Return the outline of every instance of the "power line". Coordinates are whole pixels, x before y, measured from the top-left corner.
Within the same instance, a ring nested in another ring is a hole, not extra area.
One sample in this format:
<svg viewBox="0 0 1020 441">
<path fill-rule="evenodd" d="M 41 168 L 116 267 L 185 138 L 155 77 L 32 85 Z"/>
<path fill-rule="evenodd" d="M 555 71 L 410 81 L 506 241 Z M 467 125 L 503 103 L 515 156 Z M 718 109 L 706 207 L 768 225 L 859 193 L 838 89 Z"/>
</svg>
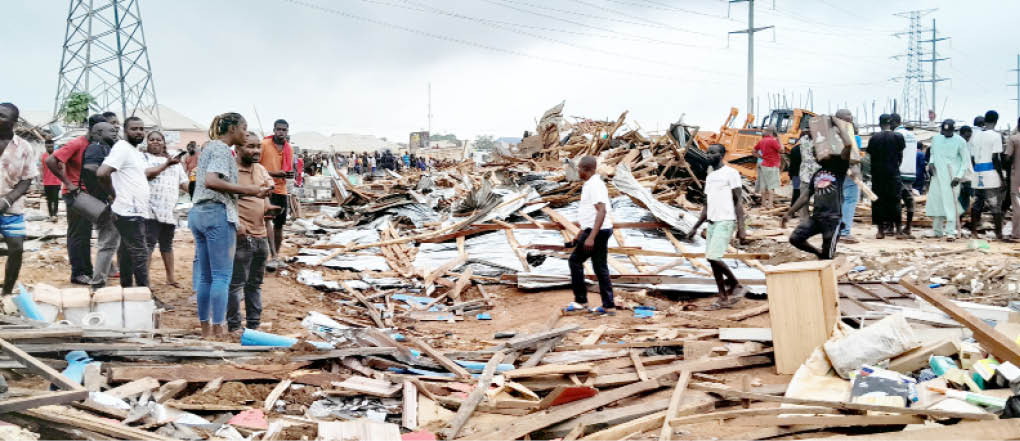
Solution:
<svg viewBox="0 0 1020 441">
<path fill-rule="evenodd" d="M 619 0 L 605 0 L 614 3 L 636 6 L 659 10 L 672 12 L 676 12 L 690 14 L 712 18 L 729 21 L 737 21 L 726 16 L 712 14 L 668 5 L 650 0 L 643 0 L 643 4 L 629 1 Z"/>
<path fill-rule="evenodd" d="M 539 9 L 591 18 L 616 23 L 622 23 L 643 26 L 650 26 L 664 29 L 668 29 L 712 37 L 714 37 L 713 34 L 702 32 L 689 30 L 669 25 L 653 22 L 640 18 L 643 22 L 632 21 L 575 11 L 553 8 L 517 0 L 500 0 L 507 3 L 527 6 L 532 8 Z"/>
<path fill-rule="evenodd" d="M 368 23 L 448 42 L 476 48 L 520 57 L 533 59 L 573 67 L 624 75 L 673 80 L 681 79 L 674 76 L 662 75 L 651 73 L 630 71 L 564 60 L 536 55 L 512 49 L 508 49 L 477 42 L 435 33 L 372 18 L 366 17 L 300 0 L 281 0 L 296 5 L 347 18 Z M 728 82 L 719 81 L 708 79 L 698 79 L 702 82 L 729 84 Z"/>
<path fill-rule="evenodd" d="M 684 32 L 711 37 L 715 37 L 715 35 L 707 32 L 695 31 L 678 27 L 672 25 L 651 20 L 644 17 L 632 15 L 628 13 L 604 7 L 582 0 L 571 0 L 576 3 L 607 12 L 615 14 L 632 19 L 640 20 L 649 24 L 681 32 Z"/>
<path fill-rule="evenodd" d="M 364 1 L 412 10 L 419 12 L 427 12 L 488 25 L 494 27 L 511 32 L 550 42 L 575 48 L 628 59 L 677 68 L 722 75 L 733 75 L 735 74 L 687 66 L 626 54 L 610 51 L 595 47 L 584 46 L 518 29 L 503 24 L 493 20 L 467 16 L 454 12 L 428 6 L 409 0 L 401 0 L 407 3 L 427 9 L 417 9 L 395 4 L 380 2 L 376 0 L 361 0 Z"/>
<path fill-rule="evenodd" d="M 643 41 L 655 43 L 682 46 L 690 46 L 690 43 L 682 43 L 662 40 L 635 34 L 626 33 L 571 20 L 515 6 L 494 0 L 481 0 L 487 3 L 524 13 L 542 17 L 586 28 L 600 30 L 610 33 L 610 34 L 623 36 L 632 39 L 631 41 Z"/>
</svg>

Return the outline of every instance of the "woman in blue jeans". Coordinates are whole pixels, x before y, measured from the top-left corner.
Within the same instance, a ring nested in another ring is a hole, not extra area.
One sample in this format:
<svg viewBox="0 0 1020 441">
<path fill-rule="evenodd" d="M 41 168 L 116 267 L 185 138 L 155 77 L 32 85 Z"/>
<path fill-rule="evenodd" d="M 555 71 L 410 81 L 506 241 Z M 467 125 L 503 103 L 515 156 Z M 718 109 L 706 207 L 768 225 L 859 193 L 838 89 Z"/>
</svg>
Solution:
<svg viewBox="0 0 1020 441">
<path fill-rule="evenodd" d="M 192 198 L 194 205 L 189 213 L 188 222 L 194 237 L 196 247 L 193 274 L 194 289 L 197 294 L 197 310 L 203 337 L 226 335 L 226 312 L 229 284 L 232 274 L 237 222 L 237 195 L 267 196 L 273 187 L 260 188 L 255 186 L 238 184 L 238 168 L 229 146 L 245 144 L 247 132 L 246 120 L 238 113 L 226 113 L 215 117 L 209 131 L 210 142 L 202 149 L 196 168 L 195 192 Z"/>
</svg>

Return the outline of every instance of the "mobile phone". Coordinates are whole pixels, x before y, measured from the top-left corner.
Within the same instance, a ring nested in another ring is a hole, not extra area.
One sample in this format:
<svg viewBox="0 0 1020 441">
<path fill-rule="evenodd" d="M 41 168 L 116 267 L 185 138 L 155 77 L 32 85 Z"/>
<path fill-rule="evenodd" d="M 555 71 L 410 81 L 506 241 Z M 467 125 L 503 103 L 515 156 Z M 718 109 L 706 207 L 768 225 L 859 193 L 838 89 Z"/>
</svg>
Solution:
<svg viewBox="0 0 1020 441">
<path fill-rule="evenodd" d="M 179 153 L 174 157 L 176 158 L 181 158 L 187 154 L 187 152 L 186 150 Z"/>
</svg>

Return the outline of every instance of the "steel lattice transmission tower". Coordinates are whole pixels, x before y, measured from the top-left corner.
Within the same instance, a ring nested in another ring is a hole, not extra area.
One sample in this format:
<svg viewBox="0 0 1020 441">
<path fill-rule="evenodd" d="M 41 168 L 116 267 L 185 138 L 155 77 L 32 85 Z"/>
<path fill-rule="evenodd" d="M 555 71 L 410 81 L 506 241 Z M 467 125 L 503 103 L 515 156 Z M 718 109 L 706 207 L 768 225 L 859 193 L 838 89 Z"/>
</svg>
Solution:
<svg viewBox="0 0 1020 441">
<path fill-rule="evenodd" d="M 917 10 L 898 13 L 893 15 L 906 18 L 910 21 L 909 30 L 893 34 L 898 37 L 907 36 L 908 43 L 906 53 L 892 57 L 895 58 L 906 58 L 906 69 L 903 77 L 897 78 L 903 80 L 902 108 L 896 110 L 902 115 L 904 120 L 910 120 L 912 115 L 916 115 L 919 123 L 923 120 L 922 115 L 923 107 L 921 103 L 923 96 L 922 78 L 923 74 L 921 65 L 924 52 L 921 45 L 921 17 L 935 11 L 935 9 Z"/>
<path fill-rule="evenodd" d="M 94 111 L 114 111 L 122 115 L 122 119 L 132 115 L 143 117 L 147 124 L 161 125 L 158 106 L 142 23 L 139 0 L 71 0 L 68 14 L 53 115 L 61 114 L 64 103 L 73 92 L 86 92 L 96 100 L 90 107 Z"/>
</svg>

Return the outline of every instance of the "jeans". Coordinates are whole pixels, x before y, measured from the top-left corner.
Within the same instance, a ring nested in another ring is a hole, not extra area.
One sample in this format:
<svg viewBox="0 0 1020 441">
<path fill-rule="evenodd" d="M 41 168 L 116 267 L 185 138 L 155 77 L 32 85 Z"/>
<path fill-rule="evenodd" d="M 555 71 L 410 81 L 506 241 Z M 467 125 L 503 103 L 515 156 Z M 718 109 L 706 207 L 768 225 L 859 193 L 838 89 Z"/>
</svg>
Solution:
<svg viewBox="0 0 1020 441">
<path fill-rule="evenodd" d="M 210 322 L 214 325 L 222 325 L 225 321 L 229 286 L 232 276 L 236 237 L 236 225 L 227 221 L 226 209 L 224 205 L 218 202 L 205 201 L 194 206 L 189 213 L 188 220 L 195 242 L 194 289 L 197 294 L 197 311 L 200 322 Z"/>
<path fill-rule="evenodd" d="M 149 286 L 148 273 L 149 265 L 145 226 L 146 219 L 139 216 L 118 216 L 114 222 L 116 228 L 120 235 L 120 245 L 118 249 L 118 262 L 121 275 L 120 281 L 122 287 L 143 286 Z"/>
<path fill-rule="evenodd" d="M 841 220 L 843 224 L 839 235 L 845 237 L 850 235 L 856 208 L 858 203 L 860 191 L 858 184 L 848 177 L 844 180 L 843 191 L 842 214 Z"/>
<path fill-rule="evenodd" d="M 227 307 L 227 316 L 228 330 L 235 330 L 241 327 L 240 305 L 242 294 L 245 302 L 245 315 L 246 329 L 258 329 L 262 309 L 261 300 L 261 288 L 265 271 L 265 265 L 269 255 L 269 244 L 266 237 L 239 236 L 237 240 L 233 265 L 233 272 L 229 289 L 229 297 Z"/>
<path fill-rule="evenodd" d="M 115 254 L 119 254 L 119 247 L 121 240 L 120 234 L 111 216 L 104 219 L 106 221 L 94 225 L 98 231 L 97 248 L 94 270 L 92 277 L 92 283 L 95 285 L 104 285 L 108 282 L 108 277 L 112 269 L 113 258 Z"/>
<path fill-rule="evenodd" d="M 83 276 L 90 279 L 93 273 L 93 268 L 91 258 L 91 246 L 92 224 L 88 219 L 71 209 L 74 199 L 71 195 L 64 194 L 64 198 L 68 221 L 67 238 L 67 247 L 71 270 L 71 280 Z"/>
<path fill-rule="evenodd" d="M 56 217 L 59 209 L 59 197 L 61 185 L 45 185 L 44 189 L 47 205 L 48 212 L 51 217 Z"/>
<path fill-rule="evenodd" d="M 585 250 L 584 243 L 593 230 L 589 228 L 582 231 L 576 239 L 576 246 L 568 261 L 571 275 L 571 284 L 576 303 L 587 304 L 587 291 L 584 274 L 584 262 L 590 258 L 599 283 L 599 288 L 603 308 L 610 308 L 615 307 L 612 286 L 607 262 L 608 242 L 612 234 L 612 229 L 605 229 L 599 230 L 595 237 L 593 249 L 589 252 Z"/>
</svg>

